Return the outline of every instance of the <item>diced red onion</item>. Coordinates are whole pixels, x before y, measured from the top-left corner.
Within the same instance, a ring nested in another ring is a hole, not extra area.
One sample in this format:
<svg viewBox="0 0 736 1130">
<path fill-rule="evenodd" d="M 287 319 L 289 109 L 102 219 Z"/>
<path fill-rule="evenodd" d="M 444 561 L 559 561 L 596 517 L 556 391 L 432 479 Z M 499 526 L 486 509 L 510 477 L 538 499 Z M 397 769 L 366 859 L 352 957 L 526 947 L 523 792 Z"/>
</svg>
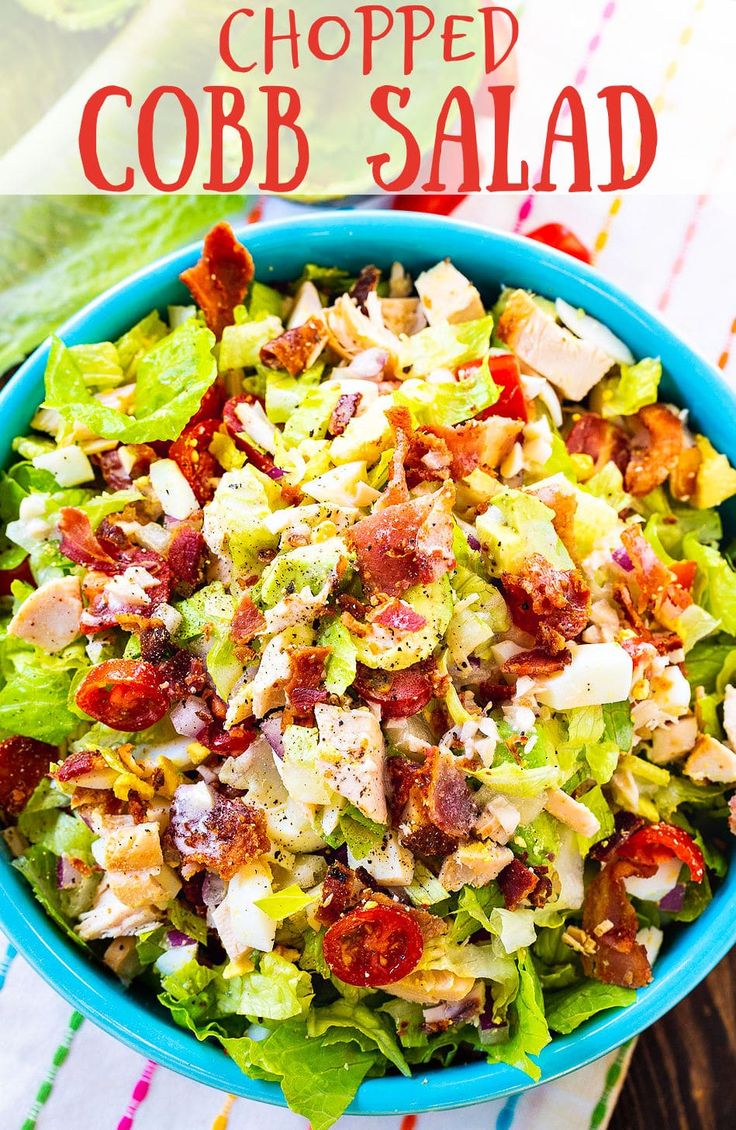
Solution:
<svg viewBox="0 0 736 1130">
<path fill-rule="evenodd" d="M 386 351 L 376 347 L 367 350 L 357 355 L 343 371 L 341 375 L 354 377 L 359 379 L 374 380 L 382 376 L 388 361 L 388 355 Z"/>
<path fill-rule="evenodd" d="M 204 700 L 196 696 L 190 695 L 174 706 L 170 714 L 171 722 L 177 734 L 187 737 L 197 738 L 205 727 L 211 720 L 211 715 Z"/>
<path fill-rule="evenodd" d="M 612 557 L 616 564 L 626 572 L 633 572 L 634 566 L 628 553 L 623 547 L 613 550 Z"/>
<path fill-rule="evenodd" d="M 686 892 L 685 884 L 678 884 L 660 900 L 659 905 L 661 910 L 672 913 L 676 913 L 682 910 Z"/>
<path fill-rule="evenodd" d="M 208 873 L 205 877 L 202 886 L 202 899 L 205 905 L 209 909 L 213 909 L 219 905 L 225 896 L 226 890 L 226 884 L 219 876 Z"/>
<path fill-rule="evenodd" d="M 167 931 L 166 940 L 170 948 L 195 945 L 197 941 L 181 931 L 175 930 Z"/>
<path fill-rule="evenodd" d="M 472 534 L 468 534 L 467 537 L 468 544 L 473 551 L 478 552 L 481 550 L 481 544 L 479 540 Z"/>
<path fill-rule="evenodd" d="M 268 742 L 276 756 L 282 761 L 284 757 L 284 748 L 282 732 L 282 712 L 277 712 L 262 721 L 260 725 L 261 732 Z"/>
<path fill-rule="evenodd" d="M 285 470 L 275 466 L 266 469 L 266 474 L 273 480 L 280 480 L 286 474 Z"/>
<path fill-rule="evenodd" d="M 62 890 L 66 890 L 74 888 L 80 885 L 86 876 L 78 869 L 71 858 L 66 855 L 61 855 L 57 861 L 56 879 L 57 887 Z"/>
</svg>

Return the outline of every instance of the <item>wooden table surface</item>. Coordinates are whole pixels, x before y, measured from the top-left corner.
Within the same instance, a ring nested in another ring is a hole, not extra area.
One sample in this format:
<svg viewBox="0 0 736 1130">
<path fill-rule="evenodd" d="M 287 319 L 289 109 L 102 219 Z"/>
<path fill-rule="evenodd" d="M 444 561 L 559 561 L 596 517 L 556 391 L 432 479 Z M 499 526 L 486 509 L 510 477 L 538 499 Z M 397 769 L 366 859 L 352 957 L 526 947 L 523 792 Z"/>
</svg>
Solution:
<svg viewBox="0 0 736 1130">
<path fill-rule="evenodd" d="M 610 1124 L 610 1130 L 733 1130 L 736 1126 L 736 955 L 736 951 L 723 960 L 713 973 L 675 1009 L 640 1037 L 624 1087 Z"/>
</svg>

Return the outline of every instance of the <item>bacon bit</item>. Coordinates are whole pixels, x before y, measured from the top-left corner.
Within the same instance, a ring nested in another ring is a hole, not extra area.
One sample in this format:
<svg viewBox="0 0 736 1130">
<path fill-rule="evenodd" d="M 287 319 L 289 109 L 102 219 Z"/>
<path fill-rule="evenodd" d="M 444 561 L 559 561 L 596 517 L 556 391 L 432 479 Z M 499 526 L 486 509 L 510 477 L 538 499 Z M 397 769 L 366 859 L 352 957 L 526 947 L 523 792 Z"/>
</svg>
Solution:
<svg viewBox="0 0 736 1130">
<path fill-rule="evenodd" d="M 697 483 L 698 472 L 702 463 L 702 454 L 696 446 L 683 447 L 676 464 L 670 474 L 670 488 L 674 497 L 681 501 L 689 501 L 695 492 Z"/>
<path fill-rule="evenodd" d="M 76 564 L 95 569 L 105 573 L 114 573 L 117 568 L 116 562 L 103 548 L 93 531 L 88 516 L 81 510 L 71 507 L 65 507 L 60 510 L 58 526 L 61 535 L 60 552 Z"/>
<path fill-rule="evenodd" d="M 516 859 L 507 865 L 499 875 L 497 880 L 503 896 L 506 908 L 510 910 L 516 909 L 525 899 L 530 898 L 538 886 L 539 878 L 534 871 Z"/>
<path fill-rule="evenodd" d="M 456 766 L 453 756 L 434 748 L 428 755 L 422 768 L 420 785 L 423 789 L 427 813 L 431 822 L 449 837 L 460 838 L 469 836 L 477 818 L 479 810 L 465 776 Z"/>
<path fill-rule="evenodd" d="M 438 425 L 427 426 L 420 429 L 420 434 L 425 437 L 433 436 L 443 442 L 449 452 L 451 461 L 449 472 L 452 479 L 456 481 L 466 477 L 479 467 L 495 468 L 499 466 L 505 454 L 511 449 L 514 441 L 523 430 L 523 422 L 518 420 L 518 428 L 514 430 L 515 421 L 508 421 L 503 433 L 505 437 L 503 445 L 499 447 L 498 417 L 490 417 L 471 421 L 451 428 Z"/>
<path fill-rule="evenodd" d="M 553 568 L 543 556 L 531 554 L 518 575 L 506 573 L 502 574 L 502 583 L 508 597 L 512 619 L 516 626 L 534 636 L 539 644 L 550 653 L 563 652 L 566 641 L 575 639 L 588 624 L 590 615 L 590 590 L 580 574 L 575 570 L 561 570 Z"/>
<path fill-rule="evenodd" d="M 688 591 L 692 590 L 697 574 L 698 567 L 696 562 L 691 560 L 672 563 L 669 567 L 672 572 L 681 586 Z"/>
<path fill-rule="evenodd" d="M 167 660 L 158 667 L 160 686 L 169 699 L 173 703 L 190 695 L 199 695 L 207 684 L 207 678 L 204 666 L 201 660 L 184 649 L 177 649 L 171 658 Z"/>
<path fill-rule="evenodd" d="M 335 862 L 329 867 L 322 885 L 321 902 L 315 913 L 316 919 L 325 926 L 333 925 L 343 914 L 359 905 L 364 886 L 354 871 L 340 862 Z"/>
<path fill-rule="evenodd" d="M 354 299 L 358 307 L 364 315 L 369 316 L 369 312 L 366 303 L 370 294 L 376 290 L 381 278 L 381 271 L 373 265 L 369 265 L 362 269 L 358 278 L 349 293 L 349 296 Z"/>
<path fill-rule="evenodd" d="M 246 248 L 237 240 L 229 224 L 221 222 L 211 229 L 205 238 L 202 256 L 197 264 L 179 276 L 204 314 L 206 323 L 218 339 L 222 336 L 223 329 L 234 322 L 234 308 L 243 302 L 255 273 L 253 260 Z"/>
<path fill-rule="evenodd" d="M 620 427 L 594 413 L 586 413 L 576 420 L 566 440 L 567 449 L 572 454 L 585 454 L 593 459 L 596 471 L 601 470 L 607 463 L 613 462 L 624 475 L 630 459 L 630 447 L 628 438 Z"/>
<path fill-rule="evenodd" d="M 171 572 L 167 561 L 154 551 L 134 548 L 120 552 L 116 561 L 112 561 L 106 572 L 114 574 L 123 574 L 128 567 L 141 567 L 151 574 L 158 582 L 146 590 L 148 599 L 144 609 L 134 603 L 124 608 L 110 607 L 107 595 L 97 583 L 97 575 L 88 573 L 83 584 L 83 591 L 90 601 L 80 619 L 80 628 L 87 634 L 93 634 L 116 626 L 126 616 L 144 614 L 146 623 L 159 605 L 168 601 L 171 591 Z M 134 620 L 129 630 L 136 630 Z M 96 568 L 103 567 L 98 563 Z"/>
<path fill-rule="evenodd" d="M 200 506 L 204 506 L 213 499 L 218 481 L 223 471 L 222 466 L 209 449 L 213 439 L 220 429 L 220 420 L 209 419 L 187 426 L 170 448 L 169 457 L 176 463 L 189 484 Z"/>
<path fill-rule="evenodd" d="M 655 403 L 640 410 L 633 420 L 641 426 L 632 446 L 631 457 L 626 470 L 625 479 L 626 490 L 635 496 L 639 497 L 647 494 L 666 481 L 670 473 L 677 467 L 685 442 L 684 428 L 680 418 L 661 403 Z"/>
<path fill-rule="evenodd" d="M 443 857 L 451 854 L 458 848 L 458 840 L 446 834 L 432 824 L 427 824 L 401 836 L 401 842 L 415 855 L 427 857 Z"/>
<path fill-rule="evenodd" d="M 378 615 L 373 618 L 373 623 L 398 632 L 410 633 L 419 631 L 426 626 L 427 622 L 426 618 L 418 613 L 406 602 L 399 600 L 394 600 L 388 605 L 382 608 Z"/>
<path fill-rule="evenodd" d="M 485 681 L 480 684 L 476 693 L 476 697 L 478 704 L 484 707 L 489 704 L 496 706 L 509 701 L 514 697 L 515 691 L 514 685 L 493 683 L 489 681 Z"/>
<path fill-rule="evenodd" d="M 284 370 L 294 377 L 302 373 L 313 364 L 327 340 L 326 332 L 322 323 L 318 318 L 312 317 L 300 326 L 290 330 L 262 346 L 260 353 L 261 362 L 270 369 Z"/>
<path fill-rule="evenodd" d="M 174 528 L 168 552 L 168 563 L 177 591 L 188 596 L 202 580 L 204 559 L 207 547 L 201 532 L 189 525 L 183 524 Z"/>
<path fill-rule="evenodd" d="M 396 597 L 418 584 L 431 584 L 456 566 L 452 546 L 452 512 L 455 493 L 453 484 L 446 485 L 436 494 L 395 505 L 361 520 L 348 530 L 347 537 L 356 554 L 358 567 L 363 583 L 369 595 L 383 594 Z"/>
<path fill-rule="evenodd" d="M 218 794 L 211 809 L 193 819 L 176 790 L 171 807 L 170 831 L 172 842 L 182 858 L 182 873 L 186 879 L 203 869 L 214 872 L 226 881 L 232 878 L 241 866 L 269 850 L 270 844 L 266 828 L 266 819 L 262 810 Z"/>
<path fill-rule="evenodd" d="M 571 661 L 572 656 L 568 650 L 564 650 L 555 655 L 551 655 L 541 648 L 535 648 L 517 654 L 509 658 L 501 668 L 502 673 L 516 678 L 528 677 L 533 678 L 544 678 L 555 674 L 564 669 Z"/>
<path fill-rule="evenodd" d="M 624 886 L 624 880 L 631 876 L 649 877 L 655 873 L 656 866 L 620 859 L 612 859 L 587 887 L 583 907 L 583 929 L 590 936 L 595 937 L 597 928 L 604 922 L 610 923 L 610 928 L 596 939 L 595 952 L 581 955 L 585 974 L 607 984 L 638 988 L 648 984 L 652 978 L 651 967 L 644 947 L 636 942 L 638 919 Z"/>
<path fill-rule="evenodd" d="M 468 837 L 478 815 L 478 809 L 464 775 L 457 767 L 452 756 L 435 748 L 429 752 L 423 764 L 413 763 L 405 758 L 391 758 L 387 764 L 389 788 L 389 803 L 394 826 L 405 825 L 401 835 L 402 843 L 416 854 L 428 856 L 446 855 L 457 849 L 458 839 Z"/>
<path fill-rule="evenodd" d="M 578 557 L 575 533 L 575 517 L 577 509 L 577 501 L 573 493 L 564 490 L 554 485 L 548 485 L 534 491 L 536 497 L 554 513 L 553 526 L 563 544 L 574 560 Z"/>
<path fill-rule="evenodd" d="M 309 726 L 314 724 L 314 707 L 317 703 L 327 701 L 329 696 L 324 688 L 325 668 L 331 649 L 323 647 L 290 648 L 290 675 L 284 686 L 287 703 L 284 719 L 284 725 L 296 724 Z"/>
<path fill-rule="evenodd" d="M 331 415 L 328 427 L 329 433 L 334 436 L 342 435 L 345 431 L 350 420 L 355 416 L 362 399 L 362 393 L 356 392 L 341 395 Z"/>
<path fill-rule="evenodd" d="M 106 764 L 100 753 L 90 750 L 85 750 L 70 754 L 51 775 L 59 782 L 67 782 L 105 768 Z"/>
<path fill-rule="evenodd" d="M 266 628 L 266 619 L 250 597 L 246 594 L 241 600 L 236 610 L 231 623 L 230 635 L 239 658 L 243 654 L 246 659 L 252 654 L 248 646 L 256 636 Z"/>
<path fill-rule="evenodd" d="M 96 454 L 90 458 L 99 466 L 106 484 L 111 491 L 121 490 L 130 487 L 133 480 L 148 473 L 151 464 L 157 457 L 154 447 L 144 444 L 138 445 L 127 445 L 127 451 L 135 453 L 135 460 L 129 472 L 123 466 L 120 455 L 120 447 L 113 450 Z"/>
<path fill-rule="evenodd" d="M 679 605 L 686 607 L 692 603 L 692 598 L 677 581 L 673 573 L 658 557 L 637 526 L 629 525 L 622 533 L 622 540 L 634 568 L 634 576 L 639 590 L 638 611 L 642 613 L 648 606 L 656 611 L 665 599 L 672 599 Z"/>
<path fill-rule="evenodd" d="M 397 828 L 401 821 L 402 815 L 409 801 L 411 790 L 417 783 L 421 767 L 418 763 L 402 756 L 397 756 L 388 758 L 385 769 L 387 786 L 387 798 L 392 828 Z"/>
<path fill-rule="evenodd" d="M 147 662 L 155 664 L 161 663 L 171 655 L 171 637 L 164 625 L 143 628 L 140 632 L 140 641 L 141 657 Z"/>
<path fill-rule="evenodd" d="M 6 816 L 12 818 L 19 815 L 42 779 L 48 772 L 51 761 L 59 757 L 57 748 L 47 743 L 23 736 L 12 736 L 0 741 L 0 807 Z"/>
</svg>

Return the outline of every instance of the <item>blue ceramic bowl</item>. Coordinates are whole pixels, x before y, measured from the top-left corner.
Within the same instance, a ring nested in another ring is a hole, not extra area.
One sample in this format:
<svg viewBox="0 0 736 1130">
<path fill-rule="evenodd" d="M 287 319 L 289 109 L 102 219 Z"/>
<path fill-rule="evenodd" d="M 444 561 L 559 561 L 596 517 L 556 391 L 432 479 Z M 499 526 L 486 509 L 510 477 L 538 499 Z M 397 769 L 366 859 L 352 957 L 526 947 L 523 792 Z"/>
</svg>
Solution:
<svg viewBox="0 0 736 1130">
<path fill-rule="evenodd" d="M 369 261 L 385 266 L 398 259 L 415 272 L 448 255 L 492 298 L 502 282 L 564 299 L 603 321 L 639 356 L 661 356 L 667 376 L 666 396 L 690 408 L 693 422 L 736 464 L 736 397 L 717 373 L 658 321 L 594 271 L 539 244 L 443 219 L 385 212 L 361 213 L 330 212 L 247 229 L 243 236 L 254 256 L 260 280 L 294 278 L 307 260 L 355 270 Z M 180 1029 L 149 999 L 127 990 L 55 929 L 19 874 L 0 857 L 0 925 L 36 971 L 92 1021 L 145 1056 L 202 1083 L 262 1102 L 285 1105 L 279 1087 L 246 1078 L 222 1051 Z M 727 878 L 698 921 L 668 936 L 653 979 L 629 1009 L 609 1011 L 547 1047 L 541 1055 L 542 1081 L 548 1081 L 597 1059 L 641 1032 L 681 1000 L 712 969 L 736 940 L 736 857 Z M 478 1062 L 405 1078 L 393 1077 L 363 1083 L 349 1113 L 371 1115 L 454 1108 L 523 1091 L 532 1085 L 526 1075 L 506 1066 Z M 68 344 L 114 339 L 152 309 L 187 298 L 178 274 L 198 259 L 200 246 L 191 246 L 156 263 L 105 294 L 65 324 L 59 333 Z M 43 377 L 48 349 L 44 344 L 23 366 L 0 395 L 0 460 L 8 461 L 13 436 L 24 432 L 43 393 Z"/>
</svg>

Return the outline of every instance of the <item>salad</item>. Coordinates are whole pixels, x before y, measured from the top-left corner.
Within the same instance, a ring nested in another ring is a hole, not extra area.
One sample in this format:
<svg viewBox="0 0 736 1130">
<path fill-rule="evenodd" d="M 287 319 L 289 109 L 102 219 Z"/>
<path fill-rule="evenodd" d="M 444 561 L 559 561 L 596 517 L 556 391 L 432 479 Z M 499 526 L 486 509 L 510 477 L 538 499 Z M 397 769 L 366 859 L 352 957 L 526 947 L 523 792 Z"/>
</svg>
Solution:
<svg viewBox="0 0 736 1130">
<path fill-rule="evenodd" d="M 58 928 L 198 1036 L 217 1040 L 246 1073 L 280 1083 L 291 1106 L 324 1130 L 345 1110 L 363 1079 L 481 1056 L 540 1077 L 535 1058 L 547 1043 L 605 1009 L 627 1006 L 650 980 L 667 933 L 701 914 L 723 872 L 736 816 L 736 582 L 717 507 L 736 492 L 736 471 L 660 392 L 661 362 L 636 358 L 604 325 L 562 301 L 507 288 L 489 311 L 473 282 L 446 260 L 412 280 L 401 264 L 351 277 L 339 268 L 307 265 L 300 278 L 274 287 L 255 281 L 252 258 L 224 223 L 207 236 L 201 262 L 181 276 L 193 301 L 150 314 L 115 342 L 51 347 L 44 400 L 0 485 L 2 626 L 0 645 L 0 807 L 13 860 Z"/>
</svg>

